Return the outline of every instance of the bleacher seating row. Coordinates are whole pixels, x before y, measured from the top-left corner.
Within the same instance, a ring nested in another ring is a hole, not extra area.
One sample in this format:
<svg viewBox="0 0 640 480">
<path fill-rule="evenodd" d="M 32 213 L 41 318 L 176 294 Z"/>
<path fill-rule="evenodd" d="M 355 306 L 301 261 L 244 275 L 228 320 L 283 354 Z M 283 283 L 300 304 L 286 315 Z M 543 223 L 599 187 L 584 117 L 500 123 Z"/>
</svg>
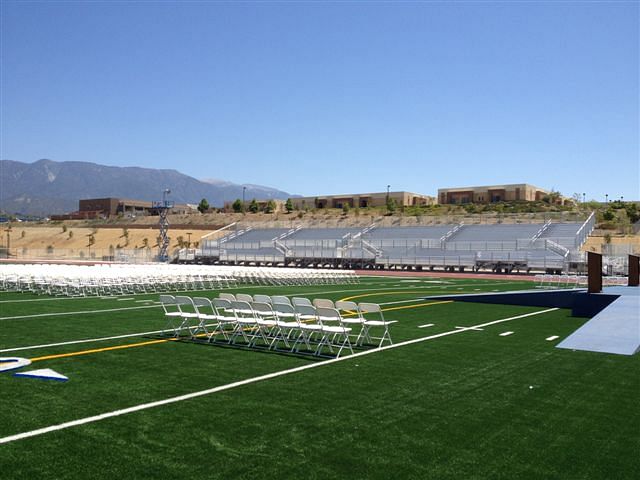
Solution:
<svg viewBox="0 0 640 480">
<path fill-rule="evenodd" d="M 218 265 L 173 265 L 159 264 L 137 265 L 106 264 L 94 265 L 25 265 L 7 264 L 0 267 L 0 290 L 7 291 L 30 292 L 38 294 L 69 296 L 121 295 L 158 292 L 210 290 L 233 288 L 246 284 L 261 285 L 305 285 L 358 283 L 358 278 L 353 271 L 343 270 L 295 269 L 291 268 L 273 269 L 262 267 L 238 267 Z"/>
<path fill-rule="evenodd" d="M 372 225 L 365 228 L 304 228 L 300 226 L 288 229 L 252 228 L 231 233 L 217 240 L 204 240 L 200 249 L 195 251 L 194 257 L 224 264 L 261 264 L 295 266 L 322 265 L 378 268 L 408 266 L 481 269 L 511 268 L 559 272 L 567 268 L 569 264 L 583 261 L 580 248 L 594 227 L 595 219 L 593 213 L 584 223 L 565 223 L 465 225 L 465 224 L 410 227 L 379 227 Z"/>
<path fill-rule="evenodd" d="M 385 341 L 392 345 L 389 327 L 394 321 L 385 320 L 382 309 L 378 304 L 364 302 L 359 304 L 351 301 L 332 301 L 328 299 L 316 299 L 312 301 L 307 298 L 278 296 L 220 293 L 217 298 L 159 295 L 167 323 L 165 331 L 175 338 L 197 340 L 296 353 L 309 353 L 315 356 L 339 356 L 345 348 L 353 354 L 353 347 L 373 345 L 380 349 Z M 372 329 L 381 329 L 381 335 L 377 337 L 373 335 Z"/>
</svg>

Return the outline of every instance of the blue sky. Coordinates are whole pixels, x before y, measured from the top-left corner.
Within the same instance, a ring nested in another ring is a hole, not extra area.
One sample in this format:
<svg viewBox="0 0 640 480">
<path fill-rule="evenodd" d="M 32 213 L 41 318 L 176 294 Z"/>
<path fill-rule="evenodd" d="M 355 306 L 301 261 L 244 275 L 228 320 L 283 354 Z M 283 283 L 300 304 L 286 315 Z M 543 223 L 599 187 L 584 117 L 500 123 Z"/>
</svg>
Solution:
<svg viewBox="0 0 640 480">
<path fill-rule="evenodd" d="M 1 2 L 1 158 L 29 162 L 44 158 L 62 161 L 87 161 L 110 165 L 173 168 L 197 178 L 218 178 L 240 183 L 264 184 L 302 195 L 395 190 L 434 194 L 439 187 L 525 182 L 571 194 L 585 192 L 587 197 L 639 199 L 639 2 L 631 2 L 155 2 Z"/>
</svg>

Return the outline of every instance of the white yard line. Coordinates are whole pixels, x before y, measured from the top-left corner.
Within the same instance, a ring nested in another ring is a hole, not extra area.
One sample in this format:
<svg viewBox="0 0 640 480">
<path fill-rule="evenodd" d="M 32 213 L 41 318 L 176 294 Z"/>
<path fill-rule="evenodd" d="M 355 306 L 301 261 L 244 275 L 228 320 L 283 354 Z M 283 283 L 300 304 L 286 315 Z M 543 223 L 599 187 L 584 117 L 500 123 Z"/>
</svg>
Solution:
<svg viewBox="0 0 640 480">
<path fill-rule="evenodd" d="M 499 336 L 503 337 L 511 335 L 515 332 L 511 331 L 505 331 L 507 332 L 500 333 Z"/>
<path fill-rule="evenodd" d="M 559 336 L 555 335 L 553 336 L 549 336 L 551 337 L 546 338 L 546 341 L 551 341 L 555 340 L 559 338 Z"/>
<path fill-rule="evenodd" d="M 254 377 L 204 390 L 153 402 L 147 403 L 63 423 L 0 438 L 0 444 L 3 444 L 48 433 L 124 415 L 148 409 L 175 403 L 211 394 L 262 381 L 311 369 L 325 366 L 379 352 L 422 342 L 450 335 L 458 334 L 469 330 L 488 326 L 558 310 L 558 307 L 493 321 L 473 326 L 406 341 L 376 349 L 360 352 L 347 356 L 315 363 Z"/>
<path fill-rule="evenodd" d="M 143 306 L 128 307 L 107 309 L 95 310 L 90 310 L 70 312 L 63 312 L 51 313 L 37 314 L 17 316 L 7 317 L 0 317 L 0 321 L 7 320 L 21 319 L 36 318 L 56 316 L 74 315 L 89 314 L 110 312 L 119 311 L 136 310 L 141 309 L 154 308 L 158 308 L 160 305 L 147 305 Z"/>
<path fill-rule="evenodd" d="M 434 326 L 434 324 L 432 323 L 428 323 L 430 324 L 426 324 L 418 326 L 417 328 L 426 328 Z"/>
</svg>

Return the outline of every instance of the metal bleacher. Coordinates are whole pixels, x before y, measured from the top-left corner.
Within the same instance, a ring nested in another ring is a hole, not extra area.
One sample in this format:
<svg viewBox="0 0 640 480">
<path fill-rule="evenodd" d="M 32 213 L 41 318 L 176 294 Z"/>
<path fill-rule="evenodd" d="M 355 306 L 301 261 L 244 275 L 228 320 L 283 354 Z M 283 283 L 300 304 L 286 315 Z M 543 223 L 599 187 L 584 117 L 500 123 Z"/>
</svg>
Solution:
<svg viewBox="0 0 640 480">
<path fill-rule="evenodd" d="M 203 240 L 200 250 L 196 251 L 196 261 L 212 263 L 255 265 L 307 266 L 343 268 L 443 269 L 448 270 L 536 271 L 559 273 L 578 268 L 584 263 L 580 248 L 594 227 L 595 219 L 593 213 L 585 222 L 506 224 L 484 224 L 479 225 L 451 224 L 427 226 L 376 227 L 375 223 L 365 227 L 329 228 L 306 228 L 299 226 L 288 228 L 247 228 L 234 231 L 216 240 Z"/>
</svg>

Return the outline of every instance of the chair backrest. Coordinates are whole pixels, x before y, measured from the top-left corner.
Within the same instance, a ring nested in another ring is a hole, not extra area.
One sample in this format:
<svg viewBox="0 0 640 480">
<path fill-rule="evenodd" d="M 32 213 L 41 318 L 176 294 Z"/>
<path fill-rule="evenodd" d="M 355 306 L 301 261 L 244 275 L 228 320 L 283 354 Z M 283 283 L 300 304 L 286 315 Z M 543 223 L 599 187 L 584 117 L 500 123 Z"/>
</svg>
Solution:
<svg viewBox="0 0 640 480">
<path fill-rule="evenodd" d="M 381 308 L 379 304 L 369 303 L 363 302 L 358 305 L 359 310 L 361 313 L 362 317 L 365 321 L 368 320 L 372 320 L 376 318 L 376 314 L 372 319 L 370 315 L 367 319 L 366 314 L 371 313 L 378 314 L 380 320 L 385 321 L 384 316 Z"/>
<path fill-rule="evenodd" d="M 252 296 L 248 294 L 247 294 L 240 293 L 236 294 L 236 300 L 239 301 L 244 301 L 250 303 L 254 301 L 253 297 Z"/>
<path fill-rule="evenodd" d="M 271 304 L 262 302 L 255 302 L 251 303 L 251 305 L 252 309 L 256 312 L 267 313 L 273 314 L 274 312 L 273 308 L 272 308 Z"/>
<path fill-rule="evenodd" d="M 266 303 L 271 304 L 272 302 L 271 296 L 259 294 L 255 294 L 252 299 L 256 302 Z"/>
<path fill-rule="evenodd" d="M 338 300 L 336 303 L 336 309 L 343 315 L 347 314 L 349 317 L 362 318 L 362 313 L 358 307 L 358 303 L 345 300 Z"/>
<path fill-rule="evenodd" d="M 339 312 L 334 308 L 320 307 L 316 308 L 318 318 L 320 323 L 323 324 L 334 322 L 340 324 L 342 323 L 342 318 Z"/>
<path fill-rule="evenodd" d="M 218 298 L 223 299 L 230 301 L 235 301 L 236 299 L 235 295 L 228 293 L 220 293 Z"/>
<path fill-rule="evenodd" d="M 208 298 L 202 297 L 195 297 L 192 299 L 195 307 L 209 307 L 211 306 L 211 302 Z"/>
<path fill-rule="evenodd" d="M 295 314 L 295 310 L 293 306 L 289 304 L 283 303 L 274 303 L 272 307 L 276 314 L 287 314 L 292 315 L 290 314 Z"/>
<path fill-rule="evenodd" d="M 334 304 L 332 300 L 326 299 L 314 299 L 313 301 L 313 305 L 317 308 L 334 308 Z"/>
<path fill-rule="evenodd" d="M 236 300 L 231 302 L 231 307 L 235 312 L 237 317 L 255 317 L 253 310 L 251 306 L 248 302 L 244 301 L 240 301 Z"/>
<path fill-rule="evenodd" d="M 291 300 L 286 296 L 279 296 L 275 295 L 277 296 L 271 296 L 271 299 L 272 303 L 286 303 L 291 304 Z"/>
<path fill-rule="evenodd" d="M 371 313 L 380 312 L 381 314 L 381 306 L 377 304 L 363 302 L 359 304 L 359 309 L 363 314 L 371 312 Z"/>
<path fill-rule="evenodd" d="M 336 301 L 335 304 L 335 308 L 340 311 L 346 311 L 350 312 L 359 313 L 359 311 L 358 307 L 356 303 L 352 301 Z"/>
<path fill-rule="evenodd" d="M 312 306 L 312 305 L 311 301 L 307 298 L 297 297 L 293 297 L 291 300 L 293 305 L 303 305 Z"/>
<path fill-rule="evenodd" d="M 230 301 L 226 299 L 220 298 L 216 298 L 211 300 L 211 302 L 214 307 L 214 308 L 228 311 L 229 313 L 233 313 L 232 310 L 232 305 Z"/>
<path fill-rule="evenodd" d="M 183 305 L 193 305 L 193 303 L 191 297 L 185 296 L 176 296 L 175 299 L 175 303 L 180 306 Z"/>
<path fill-rule="evenodd" d="M 316 308 L 312 306 L 306 305 L 296 305 L 295 307 L 294 305 L 295 313 L 299 316 L 297 317 L 303 316 L 308 317 L 306 316 L 311 316 L 315 318 L 317 317 L 317 315 Z"/>
</svg>

